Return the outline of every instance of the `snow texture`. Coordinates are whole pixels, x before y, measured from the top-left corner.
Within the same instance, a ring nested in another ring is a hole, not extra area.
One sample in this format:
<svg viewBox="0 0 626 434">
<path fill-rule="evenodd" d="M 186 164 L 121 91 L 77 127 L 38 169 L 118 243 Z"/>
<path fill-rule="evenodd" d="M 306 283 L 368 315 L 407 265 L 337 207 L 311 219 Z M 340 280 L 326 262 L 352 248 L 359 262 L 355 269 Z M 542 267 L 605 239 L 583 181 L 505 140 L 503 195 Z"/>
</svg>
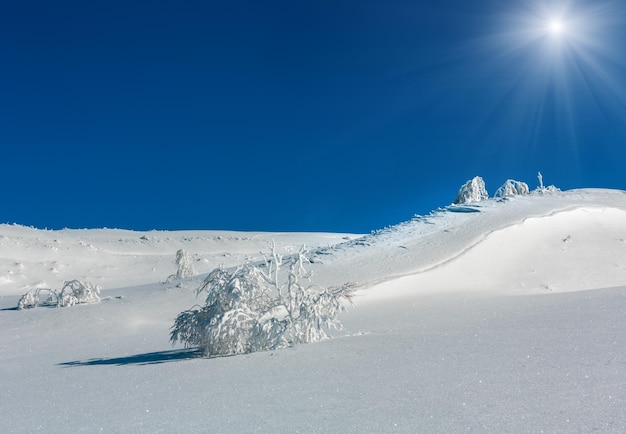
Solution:
<svg viewBox="0 0 626 434">
<path fill-rule="evenodd" d="M 55 432 L 446 432 L 583 432 L 626 433 L 626 191 L 589 189 L 520 196 L 508 201 L 482 200 L 479 206 L 447 207 L 368 235 L 322 234 L 258 234 L 196 231 L 140 233 L 114 230 L 47 231 L 0 224 L 0 355 L 2 431 L 8 433 Z M 311 247 L 311 284 L 325 287 L 356 281 L 355 308 L 339 317 L 346 329 L 331 339 L 312 344 L 229 357 L 203 358 L 197 350 L 169 346 L 169 330 L 177 315 L 197 302 L 194 293 L 209 272 L 222 264 L 230 272 L 247 257 L 256 266 L 263 266 L 263 252 L 272 238 L 285 258 L 294 256 L 303 243 Z M 107 285 L 100 291 L 101 302 L 68 309 L 15 309 L 23 289 L 58 287 L 67 274 Z M 173 254 L 182 247 L 192 253 L 200 275 L 165 284 L 159 281 L 171 271 Z"/>
</svg>

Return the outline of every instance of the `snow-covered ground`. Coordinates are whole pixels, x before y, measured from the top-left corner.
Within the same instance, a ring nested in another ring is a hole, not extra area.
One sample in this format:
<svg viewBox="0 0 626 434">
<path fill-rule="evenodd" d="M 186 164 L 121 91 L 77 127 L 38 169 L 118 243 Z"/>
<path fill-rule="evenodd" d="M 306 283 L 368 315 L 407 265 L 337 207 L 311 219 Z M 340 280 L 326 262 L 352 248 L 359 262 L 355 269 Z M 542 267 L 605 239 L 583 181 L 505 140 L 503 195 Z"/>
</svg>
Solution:
<svg viewBox="0 0 626 434">
<path fill-rule="evenodd" d="M 467 432 L 626 432 L 626 192 L 610 190 L 579 190 L 449 207 L 366 236 L 343 234 L 277 234 L 222 232 L 135 232 L 105 229 L 49 231 L 1 224 L 0 230 L 0 360 L 2 432 Z M 359 289 L 355 307 L 342 316 L 346 329 L 325 342 L 247 355 L 206 359 L 169 343 L 169 330 L 177 314 L 197 303 L 194 293 L 203 276 L 163 284 L 175 272 L 174 253 L 182 247 L 192 254 L 197 271 L 206 273 L 218 265 L 233 266 L 246 259 L 257 260 L 273 238 L 282 252 L 293 252 L 305 243 L 313 253 L 314 281 L 326 285 L 355 282 Z M 21 294 L 36 286 L 60 288 L 64 280 L 79 278 L 102 285 L 102 303 L 64 308 L 14 309 Z"/>
<path fill-rule="evenodd" d="M 65 280 L 78 279 L 88 280 L 105 288 L 125 287 L 164 281 L 177 270 L 174 261 L 177 249 L 185 249 L 193 256 L 195 269 L 200 273 L 207 273 L 220 265 L 229 266 L 237 265 L 248 259 L 260 259 L 259 251 L 268 251 L 268 243 L 273 241 L 284 251 L 298 250 L 302 244 L 315 248 L 329 246 L 355 237 L 354 235 L 311 233 L 265 233 L 218 231 L 182 231 L 170 232 L 160 231 L 138 232 L 114 229 L 65 229 L 60 231 L 42 230 L 16 225 L 0 225 L 0 295 L 21 294 L 33 287 L 60 287 Z"/>
</svg>

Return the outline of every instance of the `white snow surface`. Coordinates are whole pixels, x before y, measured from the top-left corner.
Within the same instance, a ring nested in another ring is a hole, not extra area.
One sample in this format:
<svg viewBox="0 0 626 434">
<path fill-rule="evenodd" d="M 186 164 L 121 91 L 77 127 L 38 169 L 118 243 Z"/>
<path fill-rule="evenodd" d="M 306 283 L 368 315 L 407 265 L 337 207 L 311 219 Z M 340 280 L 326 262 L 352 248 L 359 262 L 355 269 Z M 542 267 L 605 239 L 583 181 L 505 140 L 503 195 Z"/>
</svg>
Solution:
<svg viewBox="0 0 626 434">
<path fill-rule="evenodd" d="M 136 232 L 105 229 L 48 231 L 13 225 L 0 225 L 0 360 L 2 433 L 177 432 L 444 432 L 626 432 L 626 191 L 587 189 L 482 201 L 476 205 L 453 205 L 369 235 L 285 233 L 281 234 L 198 231 L 178 232 Z M 258 260 L 272 238 L 285 255 L 306 244 L 313 254 L 314 283 L 333 286 L 352 280 L 360 288 L 354 308 L 341 316 L 346 328 L 327 341 L 285 349 L 231 357 L 200 358 L 193 351 L 169 346 L 169 330 L 177 314 L 199 302 L 193 294 L 204 276 L 163 283 L 175 270 L 175 252 L 182 247 L 192 254 L 198 273 L 206 273 L 218 265 L 233 266 L 246 259 Z M 85 279 L 102 286 L 101 303 L 63 308 L 14 309 L 20 295 L 35 286 L 58 288 L 69 279 Z"/>
<path fill-rule="evenodd" d="M 197 273 L 208 273 L 220 265 L 229 266 L 237 265 L 248 259 L 260 260 L 260 250 L 267 251 L 268 243 L 274 240 L 285 252 L 297 250 L 304 244 L 312 248 L 329 246 L 355 237 L 354 235 L 313 233 L 268 233 L 217 231 L 159 231 L 139 232 L 115 229 L 66 229 L 58 231 L 37 229 L 16 225 L 0 225 L 0 295 L 22 294 L 32 287 L 60 288 L 65 280 L 88 280 L 105 288 L 127 287 L 163 281 L 176 271 L 175 259 L 178 249 L 184 249 L 191 253 Z"/>
</svg>

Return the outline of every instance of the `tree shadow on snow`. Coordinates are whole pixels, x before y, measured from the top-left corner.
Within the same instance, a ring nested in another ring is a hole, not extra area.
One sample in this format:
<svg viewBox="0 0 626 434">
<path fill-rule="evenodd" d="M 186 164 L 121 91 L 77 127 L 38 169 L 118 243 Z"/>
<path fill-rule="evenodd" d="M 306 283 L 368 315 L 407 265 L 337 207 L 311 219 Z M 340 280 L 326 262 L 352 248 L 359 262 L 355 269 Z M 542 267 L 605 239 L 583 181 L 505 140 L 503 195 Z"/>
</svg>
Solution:
<svg viewBox="0 0 626 434">
<path fill-rule="evenodd" d="M 159 364 L 202 357 L 201 351 L 194 349 L 186 349 L 182 350 L 175 350 L 138 354 L 126 357 L 110 358 L 92 359 L 84 361 L 75 361 L 59 363 L 58 365 L 66 367 L 89 366 L 115 365 L 119 366 L 128 365 L 148 365 Z"/>
</svg>

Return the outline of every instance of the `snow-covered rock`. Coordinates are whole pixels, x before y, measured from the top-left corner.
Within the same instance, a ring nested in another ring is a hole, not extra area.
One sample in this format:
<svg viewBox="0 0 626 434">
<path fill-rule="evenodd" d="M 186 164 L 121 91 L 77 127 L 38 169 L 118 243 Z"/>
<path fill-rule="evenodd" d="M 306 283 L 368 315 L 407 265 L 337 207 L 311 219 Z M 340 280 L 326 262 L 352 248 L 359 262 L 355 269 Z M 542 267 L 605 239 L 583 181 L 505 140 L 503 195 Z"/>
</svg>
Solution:
<svg viewBox="0 0 626 434">
<path fill-rule="evenodd" d="M 529 188 L 527 184 L 523 182 L 509 179 L 499 188 L 494 195 L 494 198 L 507 198 L 512 197 L 518 195 L 525 195 L 529 194 Z"/>
<path fill-rule="evenodd" d="M 481 177 L 477 176 L 468 181 L 462 186 L 453 202 L 455 204 L 465 204 L 476 203 L 488 199 L 489 195 L 486 189 L 484 180 Z"/>
</svg>

